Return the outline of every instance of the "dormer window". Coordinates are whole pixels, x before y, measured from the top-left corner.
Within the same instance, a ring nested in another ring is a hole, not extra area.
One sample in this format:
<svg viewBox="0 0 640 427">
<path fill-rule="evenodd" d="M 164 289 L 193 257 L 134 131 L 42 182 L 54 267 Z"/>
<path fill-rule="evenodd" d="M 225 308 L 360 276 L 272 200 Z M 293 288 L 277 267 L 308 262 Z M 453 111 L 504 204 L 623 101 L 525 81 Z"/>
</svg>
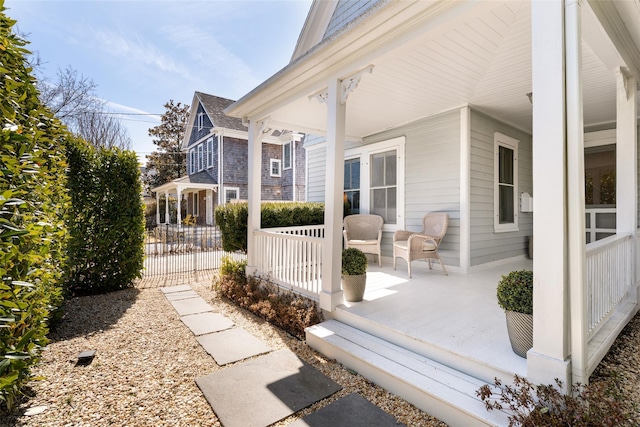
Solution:
<svg viewBox="0 0 640 427">
<path fill-rule="evenodd" d="M 197 123 L 198 129 L 199 131 L 203 129 L 204 125 L 204 113 L 199 113 L 197 117 Z"/>
</svg>

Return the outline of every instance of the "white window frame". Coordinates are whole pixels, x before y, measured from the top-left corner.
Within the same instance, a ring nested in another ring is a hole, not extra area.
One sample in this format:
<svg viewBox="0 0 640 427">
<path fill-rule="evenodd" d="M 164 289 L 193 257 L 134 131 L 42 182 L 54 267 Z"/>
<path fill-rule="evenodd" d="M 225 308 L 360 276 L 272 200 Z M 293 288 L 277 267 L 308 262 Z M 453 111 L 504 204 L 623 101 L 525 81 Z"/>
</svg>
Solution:
<svg viewBox="0 0 640 427">
<path fill-rule="evenodd" d="M 225 187 L 224 190 L 224 204 L 228 203 L 227 199 L 229 198 L 227 196 L 228 192 L 233 191 L 236 193 L 236 197 L 228 201 L 241 198 L 240 197 L 240 191 L 239 187 Z"/>
<path fill-rule="evenodd" d="M 192 214 L 195 218 L 196 217 L 199 215 L 199 192 L 193 192 L 192 194 L 193 198 Z"/>
<path fill-rule="evenodd" d="M 195 152 L 196 152 L 195 148 L 191 148 L 189 152 L 189 174 L 193 174 L 195 171 L 195 167 L 196 159 Z"/>
<path fill-rule="evenodd" d="M 213 165 L 213 139 L 212 137 L 207 139 L 206 144 L 206 152 L 207 164 L 207 168 L 211 168 Z"/>
<path fill-rule="evenodd" d="M 396 223 L 394 224 L 385 223 L 383 226 L 383 231 L 393 231 L 405 229 L 405 137 L 403 136 L 375 143 L 360 146 L 345 151 L 344 160 L 360 157 L 361 161 L 360 174 L 360 213 L 365 214 L 370 213 L 370 195 L 371 191 L 370 178 L 370 159 L 372 154 L 395 150 L 397 155 L 396 168 L 397 177 L 396 181 L 397 189 L 396 195 L 397 199 Z"/>
<path fill-rule="evenodd" d="M 270 176 L 273 177 L 281 177 L 282 169 L 282 164 L 280 159 L 272 159 L 274 158 L 270 159 Z M 274 165 L 275 165 L 277 164 L 278 169 L 277 173 L 274 173 Z"/>
<path fill-rule="evenodd" d="M 287 170 L 292 168 L 293 158 L 293 154 L 292 149 L 293 145 L 291 141 L 287 143 L 283 144 L 282 165 L 282 170 Z M 284 153 L 287 153 L 288 151 L 288 155 L 289 162 L 288 165 L 286 161 L 287 159 L 287 155 Z"/>
<path fill-rule="evenodd" d="M 198 131 L 202 130 L 204 126 L 204 113 L 202 112 L 197 114 L 197 123 Z"/>
<path fill-rule="evenodd" d="M 519 231 L 518 222 L 518 202 L 519 198 L 518 183 L 519 179 L 518 170 L 518 145 L 519 141 L 513 138 L 495 131 L 494 136 L 494 232 L 497 233 Z M 513 151 L 513 203 L 514 221 L 511 223 L 505 223 L 501 224 L 499 221 L 499 212 L 500 208 L 499 195 L 499 147 L 504 147 Z"/>
<path fill-rule="evenodd" d="M 202 171 L 204 168 L 204 144 L 199 144 L 197 147 L 198 171 Z"/>
</svg>

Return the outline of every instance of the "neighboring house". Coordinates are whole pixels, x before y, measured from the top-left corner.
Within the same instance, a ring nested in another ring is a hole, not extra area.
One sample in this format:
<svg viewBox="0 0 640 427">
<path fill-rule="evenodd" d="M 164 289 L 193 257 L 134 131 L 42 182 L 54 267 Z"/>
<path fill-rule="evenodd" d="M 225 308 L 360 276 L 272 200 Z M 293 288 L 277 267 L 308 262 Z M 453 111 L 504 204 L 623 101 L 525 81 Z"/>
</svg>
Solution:
<svg viewBox="0 0 640 427">
<path fill-rule="evenodd" d="M 247 129 L 241 119 L 226 116 L 223 110 L 235 101 L 199 92 L 195 92 L 191 106 L 187 128 L 181 149 L 187 154 L 187 175 L 153 189 L 157 196 L 173 194 L 178 196 L 179 212 L 181 212 L 181 203 L 186 203 L 186 214 L 195 217 L 198 225 L 213 225 L 213 212 L 216 206 L 235 200 L 246 200 L 248 196 L 247 172 L 249 168 L 248 161 Z M 300 201 L 305 198 L 305 151 L 303 147 L 302 134 L 273 128 L 265 130 L 261 138 L 263 143 L 261 165 L 261 196 L 263 200 Z"/>
<path fill-rule="evenodd" d="M 525 258 L 530 235 L 534 241 L 534 341 L 522 368 L 534 383 L 585 383 L 628 320 L 638 312 L 638 220 L 638 83 L 640 76 L 640 12 L 635 1 L 391 1 L 314 1 L 290 64 L 225 110 L 228 115 L 243 118 L 249 125 L 250 163 L 248 269 L 273 276 L 286 266 L 264 268 L 268 244 L 283 247 L 295 238 L 260 230 L 259 201 L 260 171 L 253 156 L 260 158 L 260 136 L 266 127 L 277 126 L 323 137 L 307 147 L 307 198 L 326 202 L 324 237 L 304 241 L 319 248 L 321 276 L 306 292 L 315 295 L 327 315 L 365 333 L 366 315 L 345 316 L 340 283 L 340 259 L 343 196 L 359 199 L 359 212 L 377 212 L 384 216 L 383 254 L 390 255 L 392 233 L 399 229 L 418 230 L 421 217 L 429 211 L 448 211 L 451 225 L 441 247 L 447 268 L 470 276 L 486 268 Z M 441 351 L 447 340 L 441 337 L 436 350 L 419 357 L 432 358 L 458 371 L 461 378 L 484 378 L 485 366 L 469 359 L 452 366 L 453 354 Z M 379 338 L 413 351 L 417 329 L 401 337 L 390 324 L 366 332 L 373 335 L 371 348 L 384 348 Z M 449 400 L 442 386 L 425 384 L 435 396 L 430 411 Z M 377 381 L 385 381 L 383 362 L 367 364 L 365 374 Z M 415 318 L 430 315 L 424 301 L 415 301 Z M 476 352 L 482 354 L 493 345 L 489 342 Z M 305 262 L 291 268 L 305 269 Z M 343 363 L 356 363 L 346 356 Z"/>
</svg>

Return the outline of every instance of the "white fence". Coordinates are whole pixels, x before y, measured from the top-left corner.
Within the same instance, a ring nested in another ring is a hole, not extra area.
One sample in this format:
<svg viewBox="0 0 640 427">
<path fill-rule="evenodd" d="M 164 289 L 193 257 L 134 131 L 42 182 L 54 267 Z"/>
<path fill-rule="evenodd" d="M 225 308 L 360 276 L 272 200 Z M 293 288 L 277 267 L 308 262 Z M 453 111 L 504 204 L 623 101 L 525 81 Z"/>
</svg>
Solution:
<svg viewBox="0 0 640 427">
<path fill-rule="evenodd" d="M 586 274 L 588 291 L 588 322 L 589 338 L 593 337 L 625 297 L 633 284 L 632 267 L 634 262 L 633 255 L 633 242 L 631 234 L 617 234 L 589 244 L 587 246 Z"/>
<path fill-rule="evenodd" d="M 276 228 L 258 230 L 254 233 L 255 239 L 256 266 L 259 275 L 267 277 L 277 284 L 308 296 L 317 299 L 321 289 L 322 253 L 322 243 L 324 235 L 324 225 L 309 226 Z"/>
</svg>

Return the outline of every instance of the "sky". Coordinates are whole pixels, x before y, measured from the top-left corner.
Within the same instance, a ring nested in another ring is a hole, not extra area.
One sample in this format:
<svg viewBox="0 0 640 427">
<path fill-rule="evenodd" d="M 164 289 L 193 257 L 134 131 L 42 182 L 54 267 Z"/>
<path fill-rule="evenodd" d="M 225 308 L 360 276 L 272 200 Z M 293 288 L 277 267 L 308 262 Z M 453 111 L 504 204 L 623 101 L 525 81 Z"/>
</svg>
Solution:
<svg viewBox="0 0 640 427">
<path fill-rule="evenodd" d="M 29 49 L 38 53 L 43 64 L 38 74 L 53 79 L 59 70 L 70 67 L 97 84 L 97 96 L 107 102 L 110 111 L 127 114 L 120 116 L 133 142 L 132 147 L 142 159 L 156 148 L 148 134 L 148 129 L 159 124 L 164 104 L 170 100 L 190 105 L 195 91 L 237 100 L 288 64 L 311 4 L 311 0 L 258 0 L 162 1 L 140 0 L 118 1 L 88 0 L 79 1 L 39 0 L 5 0 L 5 14 L 17 21 L 17 30 L 30 42 Z"/>
</svg>

